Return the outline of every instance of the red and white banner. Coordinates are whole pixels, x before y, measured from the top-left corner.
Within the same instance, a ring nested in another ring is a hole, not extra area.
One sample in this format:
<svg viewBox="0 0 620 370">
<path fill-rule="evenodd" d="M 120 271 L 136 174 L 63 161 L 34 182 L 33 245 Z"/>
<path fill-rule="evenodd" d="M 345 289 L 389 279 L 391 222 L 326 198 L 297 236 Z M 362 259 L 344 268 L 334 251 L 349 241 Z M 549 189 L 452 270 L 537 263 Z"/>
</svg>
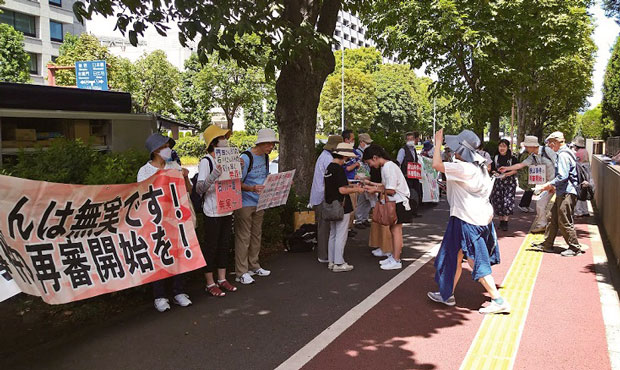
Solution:
<svg viewBox="0 0 620 370">
<path fill-rule="evenodd" d="M 203 267 L 205 263 L 195 233 L 185 183 L 180 171 L 165 170 L 140 183 L 117 185 L 86 186 L 43 182 L 4 176 L 0 176 L 0 272 L 4 272 L 0 279 L 13 280 L 22 292 L 42 297 L 46 303 L 57 304 L 79 300 L 147 283 Z M 0 283 L 0 289 L 10 285 Z"/>
<path fill-rule="evenodd" d="M 422 179 L 422 166 L 420 163 L 414 162 L 408 162 L 407 167 L 407 178 L 412 179 L 418 179 L 418 180 Z"/>
</svg>

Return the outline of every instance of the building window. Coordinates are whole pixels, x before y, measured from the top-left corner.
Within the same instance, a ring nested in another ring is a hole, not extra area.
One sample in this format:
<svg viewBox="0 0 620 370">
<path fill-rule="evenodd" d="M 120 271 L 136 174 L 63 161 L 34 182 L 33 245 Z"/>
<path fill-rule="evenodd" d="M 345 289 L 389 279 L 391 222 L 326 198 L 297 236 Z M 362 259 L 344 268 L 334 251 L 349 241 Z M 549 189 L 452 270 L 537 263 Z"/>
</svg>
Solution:
<svg viewBox="0 0 620 370">
<path fill-rule="evenodd" d="M 53 41 L 62 42 L 63 40 L 63 24 L 55 21 L 50 21 L 50 39 Z"/>
<path fill-rule="evenodd" d="M 13 27 L 18 31 L 22 32 L 25 36 L 36 37 L 35 17 L 24 14 L 11 11 L 7 10 L 2 10 L 2 13 L 0 13 L 0 23 L 4 23 L 9 25 Z"/>
<path fill-rule="evenodd" d="M 28 54 L 30 58 L 29 62 L 30 68 L 30 74 L 38 74 L 38 58 L 37 54 L 33 53 L 28 53 Z"/>
<path fill-rule="evenodd" d="M 58 57 L 59 56 L 51 56 L 51 61 L 52 63 L 56 63 L 56 61 Z"/>
<path fill-rule="evenodd" d="M 345 40 L 349 40 L 349 35 L 348 34 L 344 34 L 344 38 Z"/>
<path fill-rule="evenodd" d="M 49 0 L 49 4 L 52 5 L 60 7 L 62 7 L 62 0 Z"/>
<path fill-rule="evenodd" d="M 354 45 L 355 44 L 357 43 L 357 39 L 353 37 L 352 36 L 351 41 Z"/>
<path fill-rule="evenodd" d="M 341 32 L 339 30 L 335 30 L 335 35 L 336 37 L 340 37 Z"/>
</svg>

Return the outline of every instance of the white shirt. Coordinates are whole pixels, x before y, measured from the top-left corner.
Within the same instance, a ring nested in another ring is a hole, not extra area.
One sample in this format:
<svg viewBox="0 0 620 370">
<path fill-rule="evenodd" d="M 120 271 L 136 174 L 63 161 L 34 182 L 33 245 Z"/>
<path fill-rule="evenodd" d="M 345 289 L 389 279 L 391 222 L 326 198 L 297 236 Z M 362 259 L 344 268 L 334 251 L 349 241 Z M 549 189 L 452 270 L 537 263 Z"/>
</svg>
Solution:
<svg viewBox="0 0 620 370">
<path fill-rule="evenodd" d="M 139 169 L 137 176 L 137 182 L 141 182 L 149 178 L 155 174 L 159 169 L 159 168 L 152 165 L 150 161 L 143 166 Z M 170 162 L 166 162 L 164 169 L 173 169 L 182 170 L 182 169 L 175 160 Z"/>
<path fill-rule="evenodd" d="M 220 217 L 227 216 L 232 214 L 232 212 L 224 213 L 218 213 L 217 208 L 216 183 L 214 182 L 207 190 L 204 195 L 203 211 L 206 216 L 211 217 Z M 206 156 L 210 158 L 212 167 L 209 166 L 209 159 L 204 158 L 200 160 L 198 171 L 198 176 L 197 181 L 205 181 L 207 177 L 211 174 L 212 170 L 216 164 L 215 159 L 209 154 Z"/>
<path fill-rule="evenodd" d="M 493 214 L 493 208 L 490 202 L 490 196 L 493 186 L 493 182 L 487 172 L 483 170 L 475 164 L 460 161 L 456 162 L 444 162 L 447 184 L 447 199 L 450 206 L 450 215 L 456 217 L 469 224 L 481 226 L 487 226 L 492 222 Z"/>
<path fill-rule="evenodd" d="M 397 192 L 392 196 L 388 196 L 388 200 L 398 203 L 402 202 L 406 210 L 410 209 L 408 200 L 410 193 L 406 180 L 401 170 L 398 165 L 391 161 L 387 161 L 381 168 L 382 183 L 386 190 L 394 190 Z"/>
</svg>

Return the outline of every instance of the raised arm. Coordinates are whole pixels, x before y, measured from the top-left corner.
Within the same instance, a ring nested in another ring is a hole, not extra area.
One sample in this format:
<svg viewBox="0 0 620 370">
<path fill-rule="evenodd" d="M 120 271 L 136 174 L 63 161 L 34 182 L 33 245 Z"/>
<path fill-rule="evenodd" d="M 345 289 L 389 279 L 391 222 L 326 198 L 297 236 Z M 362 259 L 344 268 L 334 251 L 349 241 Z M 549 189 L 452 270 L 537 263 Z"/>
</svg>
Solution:
<svg viewBox="0 0 620 370">
<path fill-rule="evenodd" d="M 440 172 L 445 173 L 445 167 L 441 157 L 441 146 L 443 142 L 443 128 L 438 131 L 435 134 L 434 150 L 432 167 L 436 170 Z"/>
</svg>

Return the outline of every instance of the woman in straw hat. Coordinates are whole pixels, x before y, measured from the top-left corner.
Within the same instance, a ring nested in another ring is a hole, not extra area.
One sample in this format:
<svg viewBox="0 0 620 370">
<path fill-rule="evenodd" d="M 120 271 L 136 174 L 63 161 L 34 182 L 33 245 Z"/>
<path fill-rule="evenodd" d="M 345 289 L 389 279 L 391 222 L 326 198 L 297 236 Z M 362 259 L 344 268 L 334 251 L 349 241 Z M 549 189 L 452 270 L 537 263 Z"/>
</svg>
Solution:
<svg viewBox="0 0 620 370">
<path fill-rule="evenodd" d="M 463 131 L 458 136 L 446 135 L 446 145 L 455 152 L 455 161 L 443 163 L 440 158 L 440 145 L 443 141 L 443 129 L 437 132 L 435 138 L 435 153 L 433 159 L 433 168 L 445 174 L 447 181 L 447 199 L 450 206 L 450 219 L 439 251 L 435 261 L 436 274 L 435 279 L 439 286 L 439 292 L 428 292 L 428 297 L 433 301 L 450 306 L 456 305 L 454 292 L 462 271 L 462 263 L 464 255 L 472 269 L 473 279 L 481 283 L 493 299 L 489 306 L 480 308 L 479 312 L 483 314 L 494 313 L 506 313 L 510 311 L 510 305 L 500 296 L 491 273 L 491 265 L 499 263 L 500 259 L 496 235 L 493 223 L 493 208 L 488 200 L 494 183 L 488 173 L 485 159 L 475 152 L 480 142 L 476 134 L 468 130 Z"/>
<path fill-rule="evenodd" d="M 218 213 L 217 207 L 216 182 L 222 173 L 216 164 L 216 160 L 214 155 L 215 147 L 229 147 L 228 140 L 232 131 L 223 129 L 215 125 L 211 125 L 204 131 L 203 135 L 207 148 L 207 155 L 200 161 L 196 187 L 197 194 L 203 195 L 202 210 L 204 214 L 205 234 L 204 242 L 201 248 L 206 261 L 205 276 L 207 284 L 205 291 L 212 296 L 219 297 L 225 296 L 227 292 L 233 292 L 238 289 L 226 280 L 226 271 L 229 255 L 229 243 L 232 232 L 232 212 Z M 217 273 L 217 282 L 214 278 L 214 273 Z"/>
<path fill-rule="evenodd" d="M 365 190 L 359 186 L 350 186 L 343 166 L 345 160 L 356 156 L 352 143 L 339 143 L 332 153 L 333 161 L 328 165 L 324 175 L 325 197 L 325 203 L 329 204 L 335 201 L 342 202 L 344 209 L 344 216 L 342 220 L 336 221 L 330 221 L 330 230 L 328 246 L 328 268 L 334 272 L 344 272 L 353 270 L 353 266 L 345 262 L 344 257 L 344 250 L 347 240 L 350 217 L 353 207 L 349 194 L 361 193 Z"/>
</svg>

